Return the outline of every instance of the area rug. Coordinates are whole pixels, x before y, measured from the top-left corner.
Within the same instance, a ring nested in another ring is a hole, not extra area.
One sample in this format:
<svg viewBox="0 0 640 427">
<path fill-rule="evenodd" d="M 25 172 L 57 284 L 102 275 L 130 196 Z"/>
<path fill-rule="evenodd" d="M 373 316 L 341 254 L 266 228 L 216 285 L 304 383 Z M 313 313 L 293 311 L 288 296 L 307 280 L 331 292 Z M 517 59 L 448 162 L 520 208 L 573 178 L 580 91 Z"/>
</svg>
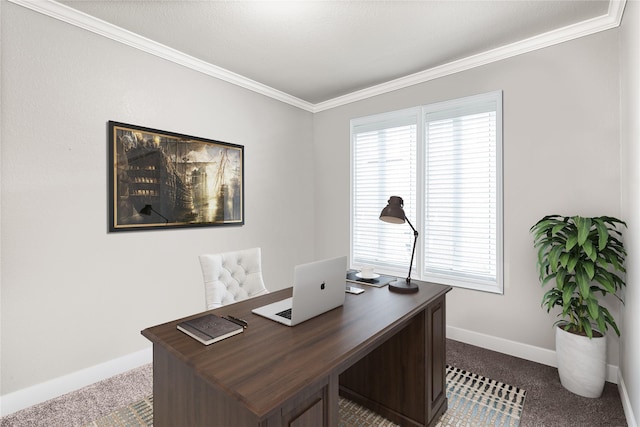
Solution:
<svg viewBox="0 0 640 427">
<path fill-rule="evenodd" d="M 88 427 L 144 427 L 153 426 L 153 395 L 149 396 L 117 410 L 110 414 L 86 426 Z"/>
<path fill-rule="evenodd" d="M 492 426 L 515 427 L 519 425 L 526 395 L 526 391 L 513 386 L 496 381 L 453 367 L 447 366 L 447 388 L 448 408 L 436 427 L 455 426 Z"/>
<path fill-rule="evenodd" d="M 489 426 L 518 427 L 527 391 L 453 367 L 447 366 L 447 388 L 448 408 L 435 427 L 464 426 Z M 87 427 L 148 427 L 153 425 L 153 396 L 148 397 L 120 409 L 86 426 Z M 340 427 L 396 427 L 396 424 L 365 408 L 341 397 L 339 401 Z"/>
</svg>

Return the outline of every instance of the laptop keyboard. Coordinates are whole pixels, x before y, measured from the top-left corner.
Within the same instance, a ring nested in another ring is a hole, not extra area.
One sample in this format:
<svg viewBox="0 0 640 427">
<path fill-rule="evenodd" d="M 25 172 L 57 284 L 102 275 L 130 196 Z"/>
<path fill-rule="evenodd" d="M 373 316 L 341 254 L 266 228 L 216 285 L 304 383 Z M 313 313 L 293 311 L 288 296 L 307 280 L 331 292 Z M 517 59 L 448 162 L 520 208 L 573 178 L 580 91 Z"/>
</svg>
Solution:
<svg viewBox="0 0 640 427">
<path fill-rule="evenodd" d="M 291 319 L 291 315 L 292 309 L 290 308 L 288 309 L 278 313 L 275 314 L 277 315 L 286 318 L 290 320 Z"/>
</svg>

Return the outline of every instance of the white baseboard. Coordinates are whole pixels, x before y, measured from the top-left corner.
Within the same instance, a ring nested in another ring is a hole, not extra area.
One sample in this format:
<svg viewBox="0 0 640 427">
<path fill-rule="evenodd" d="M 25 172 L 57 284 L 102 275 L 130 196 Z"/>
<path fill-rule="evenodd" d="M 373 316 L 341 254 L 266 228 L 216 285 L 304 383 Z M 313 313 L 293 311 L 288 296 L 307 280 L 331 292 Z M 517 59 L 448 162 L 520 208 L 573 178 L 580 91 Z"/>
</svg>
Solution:
<svg viewBox="0 0 640 427">
<path fill-rule="evenodd" d="M 517 357 L 549 366 L 557 367 L 555 351 L 526 344 L 467 330 L 451 326 L 447 326 L 447 338 Z M 618 384 L 618 366 L 607 364 L 606 381 Z"/>
<path fill-rule="evenodd" d="M 550 350 L 475 332 L 451 326 L 447 326 L 447 338 L 484 348 L 546 365 L 548 366 L 557 367 L 555 351 Z M 624 381 L 617 366 L 611 365 L 607 365 L 607 381 L 617 384 L 628 427 L 638 427 Z"/>
<path fill-rule="evenodd" d="M 638 426 L 629 397 L 624 380 L 621 375 L 619 376 L 618 387 L 625 415 L 626 420 L 629 427 L 638 427 Z"/>
<path fill-rule="evenodd" d="M 20 390 L 0 396 L 0 416 L 5 416 L 34 405 L 76 390 L 127 371 L 152 362 L 152 347 L 91 367 Z"/>
</svg>

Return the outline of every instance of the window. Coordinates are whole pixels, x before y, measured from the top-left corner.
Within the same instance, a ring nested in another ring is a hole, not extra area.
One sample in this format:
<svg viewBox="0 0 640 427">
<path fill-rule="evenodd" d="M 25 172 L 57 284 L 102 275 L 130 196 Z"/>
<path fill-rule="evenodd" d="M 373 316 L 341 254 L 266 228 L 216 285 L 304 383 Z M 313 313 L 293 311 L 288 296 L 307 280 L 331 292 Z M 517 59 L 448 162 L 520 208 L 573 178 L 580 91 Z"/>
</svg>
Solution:
<svg viewBox="0 0 640 427">
<path fill-rule="evenodd" d="M 406 278 L 413 244 L 413 233 L 408 224 L 396 225 L 382 222 L 377 218 L 390 196 L 402 196 L 407 217 L 420 233 L 411 274 L 412 278 L 502 294 L 502 92 L 498 91 L 481 95 L 352 120 L 351 125 L 352 153 L 351 212 L 351 258 L 353 265 L 372 264 L 380 271 Z"/>
</svg>

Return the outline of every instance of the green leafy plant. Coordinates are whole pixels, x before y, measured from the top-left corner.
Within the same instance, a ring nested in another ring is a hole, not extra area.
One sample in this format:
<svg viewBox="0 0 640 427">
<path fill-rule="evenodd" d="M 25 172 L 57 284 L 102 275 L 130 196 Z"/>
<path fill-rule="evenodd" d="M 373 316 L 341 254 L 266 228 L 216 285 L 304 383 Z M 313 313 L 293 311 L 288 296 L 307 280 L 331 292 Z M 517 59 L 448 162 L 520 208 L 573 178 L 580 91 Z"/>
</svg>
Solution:
<svg viewBox="0 0 640 427">
<path fill-rule="evenodd" d="M 542 286 L 555 279 L 555 286 L 544 294 L 542 304 L 549 311 L 556 306 L 561 307 L 562 311 L 558 316 L 563 318 L 556 323 L 566 323 L 564 330 L 592 337 L 594 332 L 592 326 L 596 326 L 602 334 L 611 326 L 619 337 L 620 332 L 613 318 L 607 309 L 599 304 L 597 293 L 604 295 L 611 294 L 622 301 L 617 292 L 626 284 L 620 274 L 625 272 L 624 264 L 626 252 L 620 238 L 619 226 L 626 227 L 626 223 L 618 219 L 606 216 L 590 218 L 586 217 L 550 215 L 543 218 L 530 228 L 530 232 L 534 234 L 534 245 L 538 250 L 538 262 L 539 276 Z"/>
</svg>

